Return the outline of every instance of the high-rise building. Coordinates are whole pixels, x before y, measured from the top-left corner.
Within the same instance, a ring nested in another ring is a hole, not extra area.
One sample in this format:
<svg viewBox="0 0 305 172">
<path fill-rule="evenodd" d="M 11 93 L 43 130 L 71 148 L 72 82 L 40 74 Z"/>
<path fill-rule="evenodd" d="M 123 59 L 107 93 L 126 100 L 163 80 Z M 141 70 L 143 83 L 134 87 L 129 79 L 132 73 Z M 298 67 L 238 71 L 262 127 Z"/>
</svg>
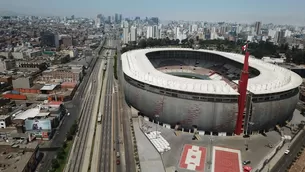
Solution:
<svg viewBox="0 0 305 172">
<path fill-rule="evenodd" d="M 101 23 L 101 16 L 99 15 L 98 14 L 95 20 L 95 24 L 97 28 L 99 28 Z"/>
<path fill-rule="evenodd" d="M 284 37 L 290 37 L 292 33 L 290 30 L 285 30 L 285 34 Z"/>
<path fill-rule="evenodd" d="M 111 23 L 111 16 L 108 16 L 107 22 Z"/>
<path fill-rule="evenodd" d="M 193 25 L 189 25 L 189 29 L 188 27 L 189 33 L 192 33 L 192 29 L 193 31 L 192 26 Z"/>
<path fill-rule="evenodd" d="M 268 36 L 269 36 L 273 39 L 274 38 L 276 34 L 276 30 L 269 29 L 268 32 Z"/>
<path fill-rule="evenodd" d="M 197 32 L 198 30 L 198 26 L 195 24 L 192 25 L 192 30 L 190 31 L 194 32 Z"/>
<path fill-rule="evenodd" d="M 285 35 L 285 30 L 280 30 L 282 31 L 276 31 L 276 33 L 274 39 L 274 43 L 278 44 L 282 43 L 283 40 Z"/>
<path fill-rule="evenodd" d="M 180 33 L 181 35 L 180 30 L 180 28 L 178 27 L 176 27 L 174 31 L 175 35 L 175 39 L 179 39 L 180 37 Z"/>
<path fill-rule="evenodd" d="M 261 32 L 261 22 L 256 22 L 255 25 L 255 31 L 256 35 L 259 35 Z"/>
<path fill-rule="evenodd" d="M 119 14 L 116 13 L 115 16 L 114 22 L 117 23 L 119 23 Z"/>
<path fill-rule="evenodd" d="M 59 35 L 57 33 L 53 33 L 49 31 L 44 31 L 46 32 L 42 32 L 40 33 L 41 41 L 41 46 L 55 47 L 58 48 L 59 46 Z"/>
<path fill-rule="evenodd" d="M 153 35 L 151 36 L 156 39 L 160 38 L 159 37 L 159 30 L 157 25 L 154 25 L 152 29 L 154 30 L 152 30 L 153 34 L 152 32 Z"/>
<path fill-rule="evenodd" d="M 122 14 L 120 14 L 119 17 L 119 22 L 122 22 Z"/>
<path fill-rule="evenodd" d="M 126 44 L 129 42 L 129 29 L 130 28 L 126 27 L 124 28 L 123 29 L 123 43 Z"/>
<path fill-rule="evenodd" d="M 159 20 L 158 17 L 152 17 L 151 20 L 153 23 L 153 24 L 158 25 L 159 24 Z"/>
<path fill-rule="evenodd" d="M 146 38 L 152 38 L 153 36 L 153 27 L 151 26 L 147 26 L 147 31 Z"/>
<path fill-rule="evenodd" d="M 130 30 L 130 41 L 137 41 L 137 28 L 133 26 L 132 26 Z"/>
</svg>

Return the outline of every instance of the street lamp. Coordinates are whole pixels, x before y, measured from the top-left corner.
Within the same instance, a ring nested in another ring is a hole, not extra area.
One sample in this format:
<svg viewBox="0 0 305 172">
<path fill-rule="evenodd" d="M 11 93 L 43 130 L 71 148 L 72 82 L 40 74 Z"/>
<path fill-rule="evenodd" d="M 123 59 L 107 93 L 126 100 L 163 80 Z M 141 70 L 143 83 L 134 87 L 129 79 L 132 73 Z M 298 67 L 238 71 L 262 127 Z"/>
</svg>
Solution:
<svg viewBox="0 0 305 172">
<path fill-rule="evenodd" d="M 250 137 L 252 130 L 251 132 L 252 126 L 255 124 L 252 122 L 248 122 L 248 126 L 247 135 L 249 138 L 250 141 Z M 246 138 L 245 141 L 246 151 L 248 151 L 249 147 L 249 143 L 248 145 L 247 140 Z"/>
<path fill-rule="evenodd" d="M 211 168 L 212 160 L 213 147 L 212 144 L 214 140 L 212 134 L 209 138 L 209 142 L 210 140 L 209 145 L 209 160 L 207 161 L 208 167 L 209 170 Z"/>
</svg>

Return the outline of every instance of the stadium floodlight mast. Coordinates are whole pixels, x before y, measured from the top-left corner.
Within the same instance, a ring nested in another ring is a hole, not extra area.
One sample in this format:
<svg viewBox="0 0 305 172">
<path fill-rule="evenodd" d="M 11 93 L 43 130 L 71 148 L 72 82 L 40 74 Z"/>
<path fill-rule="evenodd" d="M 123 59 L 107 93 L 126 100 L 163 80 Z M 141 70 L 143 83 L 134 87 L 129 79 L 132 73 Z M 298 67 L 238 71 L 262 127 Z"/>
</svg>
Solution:
<svg viewBox="0 0 305 172">
<path fill-rule="evenodd" d="M 249 62 L 248 62 L 250 54 L 249 53 L 247 49 L 248 49 L 248 41 L 242 48 L 243 51 L 245 51 L 245 55 L 243 68 L 240 79 L 238 83 L 238 91 L 240 95 L 239 94 L 238 101 L 238 113 L 236 122 L 235 131 L 234 133 L 239 136 L 242 132 L 243 114 L 244 114 L 246 99 L 247 93 L 247 89 L 249 74 L 248 70 L 249 66 Z"/>
<path fill-rule="evenodd" d="M 211 169 L 212 162 L 213 152 L 213 144 L 212 146 L 214 139 L 212 135 L 209 137 L 209 142 L 210 140 L 209 145 L 209 158 L 208 156 L 209 160 L 207 161 L 208 167 L 208 169 Z"/>
</svg>

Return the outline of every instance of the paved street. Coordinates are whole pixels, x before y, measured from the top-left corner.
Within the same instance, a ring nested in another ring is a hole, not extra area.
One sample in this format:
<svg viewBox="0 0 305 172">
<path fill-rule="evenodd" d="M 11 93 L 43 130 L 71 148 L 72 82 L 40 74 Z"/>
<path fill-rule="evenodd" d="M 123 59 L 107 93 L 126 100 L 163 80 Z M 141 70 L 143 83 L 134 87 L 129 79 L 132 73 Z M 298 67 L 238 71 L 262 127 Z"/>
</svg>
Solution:
<svg viewBox="0 0 305 172">
<path fill-rule="evenodd" d="M 83 102 L 84 102 L 85 98 L 84 94 L 88 87 L 91 79 L 90 78 L 90 74 L 94 71 L 95 65 L 98 59 L 99 58 L 93 58 L 93 60 L 88 67 L 87 75 L 84 76 L 83 80 L 79 86 L 72 101 L 65 103 L 65 105 L 67 109 L 71 115 L 69 116 L 65 116 L 62 121 L 60 126 L 57 128 L 56 133 L 53 138 L 50 142 L 50 147 L 61 147 L 63 143 L 66 138 L 66 133 L 69 131 L 75 120 L 77 120 L 79 117 Z M 40 172 L 45 172 L 46 170 L 51 168 L 51 160 L 56 157 L 56 151 L 51 151 L 47 152 L 44 152 L 44 155 L 43 160 L 40 166 L 36 169 Z"/>
<path fill-rule="evenodd" d="M 277 172 L 286 171 L 286 170 L 292 162 L 293 160 L 297 155 L 297 154 L 300 150 L 303 145 L 304 145 L 305 141 L 305 134 L 304 130 L 302 130 L 299 137 L 297 138 L 296 139 L 292 145 L 290 145 L 290 153 L 287 155 L 283 155 L 282 157 L 272 169 L 271 172 Z"/>
<path fill-rule="evenodd" d="M 113 90 L 113 64 L 112 59 L 109 59 L 107 65 L 108 75 L 106 83 L 106 90 L 104 106 L 104 110 L 102 118 L 102 131 L 100 155 L 101 159 L 100 162 L 99 171 L 107 172 L 111 172 L 112 158 L 112 144 L 113 146 L 112 139 L 112 132 L 113 112 L 113 106 L 112 102 Z"/>
<path fill-rule="evenodd" d="M 116 42 L 117 48 L 117 58 L 118 60 L 117 65 L 117 69 L 119 86 L 119 90 L 122 112 L 122 117 L 123 131 L 123 135 L 125 155 L 125 160 L 126 166 L 125 168 L 127 172 L 132 171 L 136 171 L 135 167 L 134 150 L 132 138 L 131 133 L 130 121 L 131 115 L 131 110 L 129 106 L 127 104 L 125 100 L 124 91 L 123 89 L 124 77 L 122 69 L 121 60 L 121 47 L 119 41 Z"/>
<path fill-rule="evenodd" d="M 82 171 L 82 166 L 84 163 L 84 158 L 90 158 L 86 156 L 85 152 L 92 151 L 86 149 L 88 143 L 87 143 L 89 135 L 89 134 L 93 134 L 89 129 L 92 118 L 92 114 L 94 117 L 93 111 L 95 103 L 96 98 L 100 93 L 97 92 L 98 88 L 98 82 L 102 82 L 99 79 L 99 73 L 101 69 L 103 66 L 102 62 L 102 58 L 98 58 L 96 64 L 90 77 L 88 81 L 88 83 L 85 94 L 86 95 L 82 96 L 83 106 L 81 111 L 81 115 L 79 123 L 79 128 L 77 136 L 75 139 L 75 142 L 72 149 L 73 149 L 71 155 L 69 159 L 67 171 L 75 172 L 80 171 Z M 105 51 L 102 53 L 104 54 L 107 52 Z M 82 93 L 78 93 L 82 95 L 84 94 Z"/>
</svg>

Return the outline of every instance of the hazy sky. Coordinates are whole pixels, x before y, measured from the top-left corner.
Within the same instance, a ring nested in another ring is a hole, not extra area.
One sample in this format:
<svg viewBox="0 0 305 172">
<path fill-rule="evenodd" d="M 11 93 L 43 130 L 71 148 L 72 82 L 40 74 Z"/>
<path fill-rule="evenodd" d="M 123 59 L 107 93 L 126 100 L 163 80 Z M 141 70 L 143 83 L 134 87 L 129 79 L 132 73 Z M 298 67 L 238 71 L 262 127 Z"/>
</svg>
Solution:
<svg viewBox="0 0 305 172">
<path fill-rule="evenodd" d="M 74 15 L 77 16 L 91 17 L 95 16 L 99 13 L 107 15 L 116 13 L 121 13 L 126 17 L 130 17 L 139 16 L 144 17 L 156 16 L 164 20 L 172 19 L 179 20 L 221 21 L 242 22 L 264 21 L 264 23 L 271 22 L 283 24 L 290 24 L 305 25 L 305 0 L 106 0 L 24 0 L 0 0 L 0 11 L 3 10 L 29 14 L 68 16 Z"/>
</svg>

